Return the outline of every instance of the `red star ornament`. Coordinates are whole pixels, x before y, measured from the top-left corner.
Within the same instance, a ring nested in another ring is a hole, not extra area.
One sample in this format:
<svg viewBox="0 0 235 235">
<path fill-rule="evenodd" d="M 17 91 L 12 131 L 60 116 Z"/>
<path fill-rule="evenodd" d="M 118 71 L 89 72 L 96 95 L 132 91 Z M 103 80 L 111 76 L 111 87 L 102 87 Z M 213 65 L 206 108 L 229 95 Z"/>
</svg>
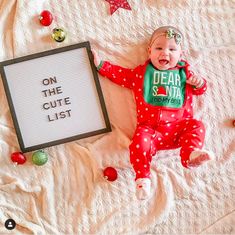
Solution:
<svg viewBox="0 0 235 235">
<path fill-rule="evenodd" d="M 110 5 L 110 10 L 111 16 L 118 8 L 122 8 L 127 10 L 131 10 L 131 8 L 128 2 L 126 1 L 128 0 L 104 0 L 107 1 Z"/>
</svg>

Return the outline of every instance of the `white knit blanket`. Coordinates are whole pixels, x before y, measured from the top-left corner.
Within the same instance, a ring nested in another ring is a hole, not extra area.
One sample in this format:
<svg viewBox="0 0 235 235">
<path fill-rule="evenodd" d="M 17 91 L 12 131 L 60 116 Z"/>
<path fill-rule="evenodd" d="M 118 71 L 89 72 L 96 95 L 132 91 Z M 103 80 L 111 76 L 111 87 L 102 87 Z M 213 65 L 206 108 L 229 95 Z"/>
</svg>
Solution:
<svg viewBox="0 0 235 235">
<path fill-rule="evenodd" d="M 100 77 L 101 84 L 113 131 L 107 134 L 52 147 L 47 150 L 49 157 L 48 163 L 40 167 L 34 165 L 31 160 L 32 153 L 26 153 L 28 161 L 23 165 L 14 167 L 10 159 L 10 154 L 19 148 L 2 82 L 0 80 L 0 234 L 8 233 L 3 223 L 9 218 L 15 219 L 17 226 L 11 233 L 24 234 L 153 234 L 203 234 L 207 233 L 228 234 L 235 234 L 235 176 L 235 128 L 230 120 L 235 119 L 235 76 L 234 72 L 235 50 L 234 24 L 235 4 L 234 0 L 128 0 L 132 10 L 119 9 L 111 16 L 109 12 L 109 4 L 103 0 L 0 0 L 0 61 L 85 41 L 90 41 L 92 48 L 98 52 L 101 58 L 123 66 L 131 68 L 144 62 L 147 57 L 146 48 L 148 40 L 153 30 L 162 25 L 173 25 L 179 27 L 185 36 L 184 46 L 187 54 L 187 60 L 194 66 L 194 70 L 208 79 L 208 92 L 203 96 L 195 97 L 194 103 L 195 117 L 205 122 L 207 131 L 205 147 L 215 153 L 216 160 L 207 165 L 194 170 L 188 170 L 182 167 L 179 156 L 179 150 L 160 151 L 153 160 L 151 169 L 153 196 L 147 201 L 138 201 L 135 197 L 134 173 L 129 162 L 128 148 L 136 125 L 135 103 L 130 91 Z M 57 26 L 65 28 L 68 35 L 64 43 L 56 43 L 50 37 L 52 29 Z M 45 9 L 50 10 L 55 18 L 54 22 L 48 27 L 42 27 L 38 22 L 38 15 Z M 108 166 L 116 168 L 118 172 L 118 179 L 113 182 L 104 181 L 102 170 Z"/>
</svg>

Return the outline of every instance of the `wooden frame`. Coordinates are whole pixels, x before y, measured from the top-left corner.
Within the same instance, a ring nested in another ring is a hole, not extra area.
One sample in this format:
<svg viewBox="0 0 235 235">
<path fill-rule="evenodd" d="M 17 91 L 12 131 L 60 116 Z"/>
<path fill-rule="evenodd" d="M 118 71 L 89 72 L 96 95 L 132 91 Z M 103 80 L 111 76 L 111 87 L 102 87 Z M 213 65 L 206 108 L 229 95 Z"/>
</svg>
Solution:
<svg viewBox="0 0 235 235">
<path fill-rule="evenodd" d="M 0 70 L 8 102 L 19 144 L 22 152 L 27 152 L 44 148 L 112 131 L 98 77 L 93 61 L 93 56 L 91 51 L 89 41 L 77 44 L 34 54 L 10 60 L 4 61 L 0 63 Z M 54 112 L 53 120 L 48 112 Z M 61 111 L 65 106 L 70 108 L 65 111 Z M 47 72 L 50 71 L 50 75 L 47 77 Z M 60 83 L 58 87 L 58 76 Z M 52 87 L 57 84 L 57 87 Z M 78 111 L 81 107 L 81 112 Z"/>
</svg>

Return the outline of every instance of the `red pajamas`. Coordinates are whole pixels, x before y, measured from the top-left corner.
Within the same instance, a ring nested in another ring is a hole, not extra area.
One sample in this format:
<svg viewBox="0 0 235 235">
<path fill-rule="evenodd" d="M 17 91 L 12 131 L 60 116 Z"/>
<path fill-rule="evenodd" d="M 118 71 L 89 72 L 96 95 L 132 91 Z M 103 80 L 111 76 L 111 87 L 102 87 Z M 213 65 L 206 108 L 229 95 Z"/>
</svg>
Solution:
<svg viewBox="0 0 235 235">
<path fill-rule="evenodd" d="M 146 102 L 143 95 L 145 74 L 149 61 L 133 69 L 127 69 L 119 66 L 113 65 L 108 62 L 104 62 L 97 68 L 100 74 L 107 77 L 114 82 L 122 86 L 133 90 L 136 102 L 137 118 L 137 127 L 131 143 L 129 147 L 130 151 L 130 161 L 136 173 L 136 179 L 150 177 L 150 166 L 152 158 L 158 150 L 172 149 L 181 147 L 180 153 L 182 166 L 187 167 L 187 161 L 191 152 L 196 149 L 201 149 L 204 143 L 205 131 L 203 123 L 193 118 L 192 101 L 192 95 L 202 95 L 206 90 L 206 82 L 204 79 L 204 85 L 197 89 L 186 83 L 185 88 L 184 102 L 182 106 L 178 108 L 161 106 L 155 106 Z M 184 69 L 187 78 L 192 74 L 188 69 L 188 65 L 186 61 L 184 66 L 177 65 L 177 70 Z"/>
<path fill-rule="evenodd" d="M 133 167 L 136 173 L 136 179 L 150 177 L 150 165 L 152 158 L 156 153 L 157 150 L 173 149 L 181 147 L 180 153 L 182 165 L 187 168 L 187 161 L 191 152 L 196 149 L 201 149 L 204 141 L 205 133 L 204 125 L 201 122 L 191 118 L 187 118 L 187 119 L 155 127 L 140 125 L 137 128 L 130 146 L 130 160 Z"/>
</svg>

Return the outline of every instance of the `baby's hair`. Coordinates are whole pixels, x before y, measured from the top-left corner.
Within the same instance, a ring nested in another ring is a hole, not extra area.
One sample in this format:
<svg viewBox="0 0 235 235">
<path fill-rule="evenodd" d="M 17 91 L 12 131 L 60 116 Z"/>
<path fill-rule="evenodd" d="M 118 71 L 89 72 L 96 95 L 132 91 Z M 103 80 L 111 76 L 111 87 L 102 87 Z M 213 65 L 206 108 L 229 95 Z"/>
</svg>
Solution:
<svg viewBox="0 0 235 235">
<path fill-rule="evenodd" d="M 152 35 L 150 39 L 149 46 L 151 46 L 155 40 L 155 36 L 159 34 L 166 34 L 166 38 L 167 37 L 167 33 L 170 29 L 171 30 L 175 33 L 179 35 L 180 35 L 181 38 L 180 41 L 181 39 L 180 43 L 182 41 L 183 37 L 183 35 L 180 30 L 172 26 L 164 26 L 157 28 L 152 34 Z"/>
</svg>

